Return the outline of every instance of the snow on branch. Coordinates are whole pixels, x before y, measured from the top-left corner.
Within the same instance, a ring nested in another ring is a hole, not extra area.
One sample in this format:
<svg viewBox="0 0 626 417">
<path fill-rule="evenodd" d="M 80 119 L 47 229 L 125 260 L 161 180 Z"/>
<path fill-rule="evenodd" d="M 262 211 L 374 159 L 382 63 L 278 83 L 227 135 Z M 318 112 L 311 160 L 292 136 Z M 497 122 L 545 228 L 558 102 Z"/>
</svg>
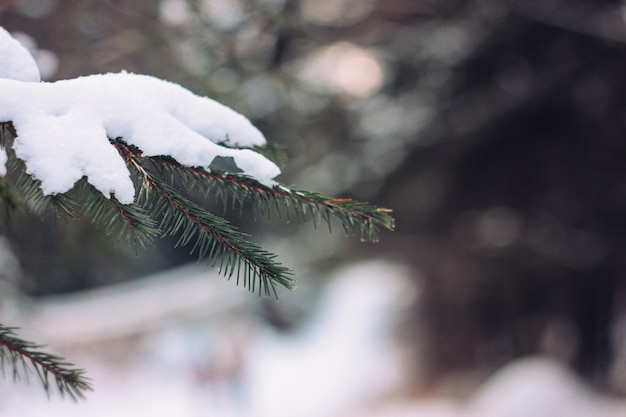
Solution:
<svg viewBox="0 0 626 417">
<path fill-rule="evenodd" d="M 309 192 L 293 190 L 276 183 L 273 178 L 281 173 L 277 165 L 257 150 L 266 146 L 266 138 L 246 117 L 210 98 L 198 96 L 178 85 L 154 77 L 123 72 L 93 75 L 50 83 L 40 82 L 37 66 L 28 52 L 4 30 L 0 27 L 0 77 L 0 147 L 2 151 L 0 163 L 10 165 L 23 173 L 18 184 L 29 200 L 50 203 L 71 216 L 77 207 L 91 215 L 95 221 L 141 244 L 155 236 L 182 232 L 179 243 L 185 245 L 193 241 L 201 257 L 208 253 L 214 258 L 225 252 L 227 261 L 225 269 L 228 276 L 243 263 L 244 279 L 253 289 L 256 278 L 261 282 L 259 289 L 268 294 L 276 282 L 291 288 L 290 272 L 272 260 L 273 256 L 250 242 L 222 219 L 207 212 L 159 177 L 159 169 L 167 168 L 174 177 L 187 178 L 188 191 L 195 189 L 211 190 L 227 204 L 228 197 L 237 200 L 250 199 L 269 213 L 273 204 L 280 215 L 282 205 L 285 215 L 291 210 L 298 217 L 308 214 L 315 223 L 336 218 L 346 231 L 353 231 L 370 240 L 377 240 L 378 228 L 393 229 L 393 221 L 387 209 L 380 209 L 348 199 L 330 199 Z M 212 170 L 210 166 L 216 157 L 231 158 L 241 172 L 223 173 Z M 4 194 L 10 195 L 9 185 L 3 181 Z"/>
<path fill-rule="evenodd" d="M 260 131 L 239 113 L 209 98 L 198 96 L 178 85 L 149 76 L 123 72 L 94 75 L 49 83 L 40 81 L 38 67 L 28 52 L 0 26 L 0 212 L 7 219 L 22 212 L 28 201 L 31 208 L 52 206 L 59 213 L 72 216 L 79 210 L 120 238 L 143 245 L 158 236 L 172 235 L 178 238 L 177 246 L 188 246 L 201 258 L 208 258 L 229 279 L 233 276 L 251 290 L 267 295 L 276 295 L 275 286 L 294 288 L 293 272 L 276 261 L 276 255 L 266 251 L 224 219 L 207 211 L 203 200 L 211 193 L 226 206 L 251 200 L 256 211 L 269 216 L 272 211 L 282 218 L 312 219 L 314 224 L 338 221 L 345 231 L 360 234 L 363 239 L 377 241 L 379 229 L 393 230 L 394 222 L 389 210 L 349 199 L 328 198 L 315 193 L 288 188 L 273 181 L 281 171 L 263 152 L 274 158 L 279 156 Z M 90 387 L 79 372 L 69 368 L 57 358 L 35 351 L 36 346 L 15 338 L 11 329 L 0 325 L 0 367 L 7 356 L 16 373 L 16 364 L 30 361 L 47 389 L 49 385 L 48 374 L 53 375 L 60 390 L 74 397 Z M 222 172 L 210 168 L 216 157 L 231 158 L 240 172 Z"/>
<path fill-rule="evenodd" d="M 269 213 L 273 205 L 279 214 L 295 213 L 296 217 L 311 217 L 315 223 L 323 221 L 330 225 L 331 217 L 336 218 L 346 232 L 352 231 L 375 242 L 379 228 L 393 229 L 393 220 L 388 211 L 348 199 L 334 199 L 303 191 L 293 190 L 276 183 L 274 179 L 280 172 L 278 166 L 257 150 L 271 151 L 262 133 L 243 115 L 209 98 L 196 95 L 180 86 L 154 77 L 123 72 L 93 75 L 50 83 L 40 82 L 36 64 L 24 48 L 2 29 L 0 33 L 0 53 L 5 59 L 0 68 L 0 113 L 0 146 L 3 152 L 0 162 L 22 174 L 16 185 L 29 200 L 50 205 L 71 216 L 78 209 L 90 215 L 97 223 L 106 225 L 109 231 L 142 244 L 159 235 L 181 233 L 179 244 L 188 244 L 203 257 L 226 256 L 225 273 L 230 276 L 235 269 L 244 271 L 244 281 L 252 288 L 258 279 L 260 292 L 271 293 L 276 282 L 287 287 L 293 286 L 290 271 L 272 260 L 274 256 L 248 241 L 246 236 L 187 197 L 195 190 L 213 190 L 221 201 L 250 199 L 265 212 Z M 209 168 L 216 157 L 231 158 L 241 172 L 223 173 Z M 185 179 L 186 190 L 179 190 L 167 182 L 176 177 Z M 12 196 L 9 183 L 2 181 L 3 194 Z M 162 177 L 169 170 L 169 180 Z"/>
<path fill-rule="evenodd" d="M 107 197 L 113 195 L 124 204 L 133 203 L 135 196 L 135 190 L 123 159 L 111 144 L 109 138 L 123 138 L 125 142 L 141 149 L 146 156 L 170 156 L 181 165 L 208 168 L 216 157 L 232 157 L 238 168 L 265 185 L 273 185 L 273 178 L 281 172 L 275 164 L 260 154 L 248 148 L 265 145 L 265 138 L 244 116 L 213 100 L 195 95 L 178 85 L 149 76 L 126 73 L 109 73 L 47 83 L 36 83 L 5 79 L 0 80 L 0 121 L 12 121 L 18 134 L 13 146 L 17 157 L 25 162 L 27 172 L 40 181 L 44 194 L 55 194 L 67 192 L 83 177 Z"/>
<path fill-rule="evenodd" d="M 263 184 L 274 185 L 273 178 L 281 173 L 275 163 L 249 148 L 266 145 L 266 138 L 243 115 L 209 98 L 197 96 L 179 85 L 150 76 L 127 73 L 98 74 L 50 83 L 40 82 L 38 67 L 29 52 L 5 30 L 0 28 L 0 122 L 12 122 L 18 134 L 13 146 L 17 157 L 25 162 L 27 172 L 40 181 L 44 194 L 51 195 L 67 192 L 83 177 L 107 197 L 113 195 L 123 204 L 133 203 L 135 196 L 135 190 L 123 160 L 111 144 L 110 139 L 123 138 L 125 142 L 141 149 L 146 156 L 169 156 L 184 166 L 208 168 L 216 157 L 232 157 L 238 168 Z"/>
</svg>

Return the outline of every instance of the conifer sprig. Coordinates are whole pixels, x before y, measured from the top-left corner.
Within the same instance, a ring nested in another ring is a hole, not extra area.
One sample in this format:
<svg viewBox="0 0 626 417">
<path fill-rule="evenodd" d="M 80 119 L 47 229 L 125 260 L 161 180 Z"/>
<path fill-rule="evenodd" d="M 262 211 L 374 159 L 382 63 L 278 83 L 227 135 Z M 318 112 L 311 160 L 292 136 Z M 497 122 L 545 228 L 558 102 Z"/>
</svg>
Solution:
<svg viewBox="0 0 626 417">
<path fill-rule="evenodd" d="M 48 395 L 54 385 L 62 397 L 66 395 L 75 400 L 84 397 L 84 392 L 92 390 L 91 384 L 83 370 L 73 368 L 74 364 L 66 363 L 62 357 L 46 353 L 40 350 L 43 346 L 26 341 L 18 337 L 15 333 L 15 328 L 7 327 L 0 324 L 0 367 L 5 375 L 7 366 L 11 367 L 11 373 L 14 380 L 19 379 L 23 374 L 27 379 L 29 374 L 36 373 Z"/>
<path fill-rule="evenodd" d="M 242 277 L 244 286 L 254 292 L 258 288 L 259 293 L 269 295 L 277 293 L 274 285 L 278 284 L 291 289 L 294 285 L 292 275 L 289 269 L 275 261 L 276 256 L 248 240 L 249 236 L 239 231 L 222 218 L 211 214 L 202 207 L 185 197 L 154 173 L 150 166 L 152 158 L 143 157 L 138 149 L 117 141 L 115 145 L 127 162 L 137 173 L 142 184 L 138 204 L 150 212 L 161 215 L 160 230 L 163 235 L 180 235 L 177 246 L 186 246 L 195 240 L 191 251 L 197 253 L 200 259 L 207 258 L 215 263 L 220 258 L 220 271 L 230 279 L 234 274 L 238 282 Z"/>
<path fill-rule="evenodd" d="M 380 208 L 348 198 L 335 198 L 325 197 L 317 193 L 290 188 L 282 185 L 268 187 L 248 176 L 213 170 L 208 171 L 201 168 L 183 166 L 169 158 L 153 156 L 152 160 L 160 165 L 172 176 L 178 176 L 184 181 L 188 190 L 202 190 L 205 197 L 209 194 L 214 194 L 224 205 L 233 209 L 242 208 L 245 201 L 251 201 L 257 211 L 268 217 L 274 212 L 281 218 L 285 217 L 288 221 L 293 216 L 299 221 L 305 221 L 309 216 L 316 227 L 319 222 L 326 223 L 330 230 L 332 217 L 338 220 L 345 232 L 359 234 L 365 240 L 377 242 L 380 229 L 394 230 L 394 221 L 390 209 Z"/>
<path fill-rule="evenodd" d="M 220 271 L 230 278 L 236 272 L 237 282 L 242 270 L 244 285 L 254 291 L 256 282 L 260 282 L 259 291 L 268 295 L 275 292 L 275 283 L 289 288 L 293 287 L 292 273 L 287 268 L 274 261 L 275 255 L 268 252 L 248 240 L 248 235 L 241 233 L 222 218 L 214 215 L 181 194 L 170 185 L 179 178 L 189 194 L 199 190 L 205 198 L 212 193 L 228 207 L 242 210 L 245 200 L 253 201 L 255 210 L 269 217 L 274 211 L 281 218 L 295 216 L 300 222 L 310 217 L 315 225 L 323 221 L 331 228 L 331 218 L 336 218 L 346 233 L 351 232 L 360 234 L 364 240 L 377 241 L 380 228 L 393 230 L 394 224 L 389 210 L 377 208 L 351 199 L 331 199 L 312 192 L 291 189 L 281 185 L 268 187 L 247 176 L 181 165 L 169 157 L 145 157 L 140 149 L 129 145 L 119 138 L 111 141 L 137 176 L 141 191 L 136 203 L 154 215 L 161 213 L 160 231 L 164 235 L 181 234 L 176 246 L 185 246 L 195 240 L 192 251 L 196 251 L 200 258 L 216 259 L 226 253 L 220 264 Z M 163 178 L 169 178 L 169 184 Z"/>
</svg>

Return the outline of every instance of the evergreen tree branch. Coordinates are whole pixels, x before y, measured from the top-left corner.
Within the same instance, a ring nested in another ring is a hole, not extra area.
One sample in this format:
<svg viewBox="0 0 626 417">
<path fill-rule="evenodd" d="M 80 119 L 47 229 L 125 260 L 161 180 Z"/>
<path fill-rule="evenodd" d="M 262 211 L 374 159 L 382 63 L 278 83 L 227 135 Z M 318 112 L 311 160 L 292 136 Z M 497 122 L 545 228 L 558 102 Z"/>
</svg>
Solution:
<svg viewBox="0 0 626 417">
<path fill-rule="evenodd" d="M 219 261 L 220 272 L 230 279 L 235 274 L 238 284 L 241 278 L 245 287 L 267 295 L 276 294 L 276 285 L 293 288 L 292 271 L 275 261 L 276 256 L 248 240 L 249 236 L 241 232 L 221 217 L 212 214 L 173 187 L 176 180 L 180 180 L 189 193 L 201 190 L 206 198 L 210 192 L 227 207 L 243 209 L 245 201 L 252 200 L 255 211 L 269 217 L 274 213 L 281 217 L 295 217 L 299 222 L 311 218 L 315 226 L 319 223 L 326 223 L 330 229 L 333 217 L 337 220 L 346 233 L 353 232 L 368 240 L 377 241 L 380 229 L 394 230 L 394 222 L 389 210 L 348 199 L 333 199 L 314 193 L 290 188 L 280 185 L 269 187 L 246 175 L 183 166 L 168 156 L 145 157 L 141 150 L 118 139 L 111 141 L 126 162 L 140 191 L 134 204 L 122 204 L 113 196 L 107 198 L 83 178 L 67 194 L 43 195 L 39 181 L 27 173 L 23 162 L 16 157 L 11 147 L 17 133 L 10 122 L 0 123 L 0 146 L 7 151 L 9 171 L 19 176 L 16 185 L 17 195 L 4 179 L 0 187 L 0 196 L 7 211 L 20 202 L 14 198 L 20 193 L 29 207 L 44 210 L 51 207 L 58 213 L 73 217 L 78 209 L 90 215 L 95 222 L 106 227 L 107 232 L 143 245 L 158 235 L 179 235 L 177 246 L 187 246 L 193 244 L 191 252 L 197 252 L 200 259 L 208 258 L 214 265 Z M 8 359 L 13 367 L 14 379 L 19 375 L 18 364 L 27 370 L 33 367 L 49 393 L 51 374 L 60 392 L 73 398 L 82 397 L 82 392 L 91 388 L 82 377 L 82 371 L 72 369 L 61 358 L 38 351 L 39 346 L 17 338 L 11 328 L 0 326 L 0 361 L 3 366 Z M 280 150 L 270 148 L 268 152 L 276 158 L 280 157 Z"/>
<path fill-rule="evenodd" d="M 162 216 L 160 227 L 163 235 L 181 234 L 176 246 L 186 246 L 195 239 L 191 252 L 197 252 L 200 259 L 207 258 L 215 263 L 217 259 L 221 258 L 219 271 L 230 279 L 234 273 L 238 282 L 242 274 L 244 286 L 255 292 L 257 281 L 259 285 L 258 291 L 267 295 L 276 294 L 275 285 L 278 284 L 291 289 L 294 285 L 291 271 L 274 260 L 276 256 L 248 240 L 248 236 L 232 226 L 224 219 L 208 212 L 203 208 L 185 197 L 153 173 L 149 165 L 153 163 L 153 158 L 143 157 L 139 149 L 116 140 L 114 144 L 126 161 L 141 177 L 142 186 L 138 203 L 156 216 L 159 212 Z"/>
<path fill-rule="evenodd" d="M 13 380 L 19 379 L 21 370 L 27 375 L 34 371 L 49 395 L 51 388 L 51 376 L 61 396 L 67 395 L 75 401 L 84 397 L 84 392 L 92 389 L 89 379 L 85 377 L 83 370 L 73 368 L 72 364 L 65 362 L 63 358 L 38 350 L 43 347 L 19 338 L 14 332 L 15 328 L 6 327 L 0 324 L 0 367 L 5 375 L 6 364 L 11 365 Z"/>
<path fill-rule="evenodd" d="M 39 181 L 26 173 L 22 162 L 12 152 L 11 146 L 16 134 L 12 123 L 2 123 L 2 136 L 0 146 L 8 150 L 9 161 L 21 174 L 17 184 L 23 195 L 37 207 L 47 208 L 51 206 L 58 212 L 73 216 L 77 207 L 91 216 L 95 222 L 104 225 L 108 233 L 118 233 L 121 237 L 143 245 L 158 235 L 172 235 L 182 232 L 177 245 L 185 246 L 195 239 L 192 252 L 197 251 L 200 258 L 221 259 L 220 270 L 230 278 L 237 271 L 243 270 L 244 285 L 254 290 L 256 282 L 260 282 L 259 291 L 268 294 L 275 291 L 274 285 L 279 284 L 291 288 L 293 283 L 290 271 L 275 261 L 275 256 L 249 241 L 247 235 L 239 231 L 222 218 L 209 213 L 202 207 L 185 197 L 162 179 L 169 174 L 171 183 L 179 177 L 189 191 L 203 190 L 205 198 L 212 191 L 225 206 L 243 209 L 244 200 L 252 200 L 255 209 L 270 218 L 273 211 L 280 217 L 295 217 L 299 222 L 311 217 L 314 225 L 323 222 L 331 229 L 331 219 L 336 218 L 346 233 L 352 232 L 360 235 L 364 240 L 377 241 L 380 229 L 394 230 L 394 222 L 389 210 L 348 199 L 333 199 L 311 192 L 293 189 L 280 185 L 269 187 L 246 175 L 182 166 L 169 157 L 145 157 L 138 148 L 126 144 L 121 140 L 111 140 L 135 175 L 136 182 L 140 182 L 140 196 L 134 204 L 122 204 L 113 196 L 106 198 L 83 178 L 70 192 L 51 196 L 42 194 Z M 162 214 L 159 226 L 155 220 Z M 278 149 L 269 152 L 279 154 Z"/>
<path fill-rule="evenodd" d="M 356 201 L 349 198 L 333 198 L 325 197 L 317 193 L 294 189 L 281 185 L 268 187 L 245 175 L 222 172 L 214 170 L 209 171 L 196 167 L 185 167 L 170 158 L 162 157 L 150 158 L 169 171 L 171 175 L 178 175 L 182 177 L 188 189 L 204 190 L 205 196 L 212 192 L 222 201 L 225 206 L 241 207 L 245 198 L 253 201 L 257 209 L 264 210 L 266 216 L 271 216 L 272 209 L 280 217 L 294 215 L 300 221 L 304 221 L 306 217 L 310 216 L 315 226 L 321 221 L 331 227 L 331 217 L 337 219 L 346 233 L 360 234 L 362 239 L 377 242 L 380 229 L 394 230 L 394 222 L 390 209 L 378 208 L 366 203 Z M 142 154 L 137 149 L 138 155 Z"/>
</svg>

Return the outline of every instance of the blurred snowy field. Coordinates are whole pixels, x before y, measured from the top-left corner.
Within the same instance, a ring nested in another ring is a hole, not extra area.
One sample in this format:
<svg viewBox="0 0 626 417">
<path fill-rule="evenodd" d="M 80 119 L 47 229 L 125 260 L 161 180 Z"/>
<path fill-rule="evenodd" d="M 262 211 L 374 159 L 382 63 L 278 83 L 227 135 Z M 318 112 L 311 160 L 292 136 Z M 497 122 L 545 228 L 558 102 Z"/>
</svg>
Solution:
<svg viewBox="0 0 626 417">
<path fill-rule="evenodd" d="M 6 417 L 51 416 L 112 416 L 191 417 L 208 415 L 227 417 L 519 417 L 617 417 L 626 415 L 626 401 L 594 393 L 563 366 L 547 357 L 528 358 L 509 364 L 478 386 L 468 398 L 408 398 L 402 394 L 408 392 L 405 358 L 392 337 L 393 327 L 404 306 L 420 293 L 409 284 L 408 271 L 398 265 L 381 261 L 371 261 L 339 269 L 324 291 L 313 313 L 302 327 L 292 332 L 278 332 L 259 319 L 259 299 L 201 266 L 187 266 L 134 282 L 69 296 L 23 302 L 10 321 L 22 327 L 20 337 L 50 344 L 50 349 L 62 354 L 88 371 L 96 389 L 83 401 L 74 403 L 55 394 L 48 398 L 34 376 L 30 381 L 13 383 L 8 375 L 1 380 L 0 415 Z"/>
</svg>

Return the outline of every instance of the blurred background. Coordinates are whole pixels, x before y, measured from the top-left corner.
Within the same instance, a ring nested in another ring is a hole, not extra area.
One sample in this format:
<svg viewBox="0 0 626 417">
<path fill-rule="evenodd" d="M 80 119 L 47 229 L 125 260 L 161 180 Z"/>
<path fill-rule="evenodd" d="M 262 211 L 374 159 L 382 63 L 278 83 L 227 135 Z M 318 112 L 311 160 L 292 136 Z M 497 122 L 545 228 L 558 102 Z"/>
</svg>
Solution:
<svg viewBox="0 0 626 417">
<path fill-rule="evenodd" d="M 248 116 L 270 140 L 283 146 L 289 155 L 279 182 L 337 197 L 349 197 L 394 209 L 397 230 L 373 244 L 305 224 L 231 218 L 298 273 L 298 289 L 275 300 L 258 298 L 224 279 L 166 239 L 138 254 L 91 226 L 88 218 L 66 223 L 34 216 L 15 228 L 1 225 L 2 323 L 22 326 L 22 335 L 49 346 L 90 372 L 97 390 L 79 405 L 46 396 L 34 380 L 29 385 L 2 381 L 1 415 L 75 415 L 228 416 L 612 416 L 625 415 L 626 369 L 626 5 L 618 1 L 562 0 L 503 1 L 489 0 L 79 0 L 0 0 L 0 24 L 31 49 L 47 81 L 122 70 L 158 76 L 213 98 Z"/>
</svg>

